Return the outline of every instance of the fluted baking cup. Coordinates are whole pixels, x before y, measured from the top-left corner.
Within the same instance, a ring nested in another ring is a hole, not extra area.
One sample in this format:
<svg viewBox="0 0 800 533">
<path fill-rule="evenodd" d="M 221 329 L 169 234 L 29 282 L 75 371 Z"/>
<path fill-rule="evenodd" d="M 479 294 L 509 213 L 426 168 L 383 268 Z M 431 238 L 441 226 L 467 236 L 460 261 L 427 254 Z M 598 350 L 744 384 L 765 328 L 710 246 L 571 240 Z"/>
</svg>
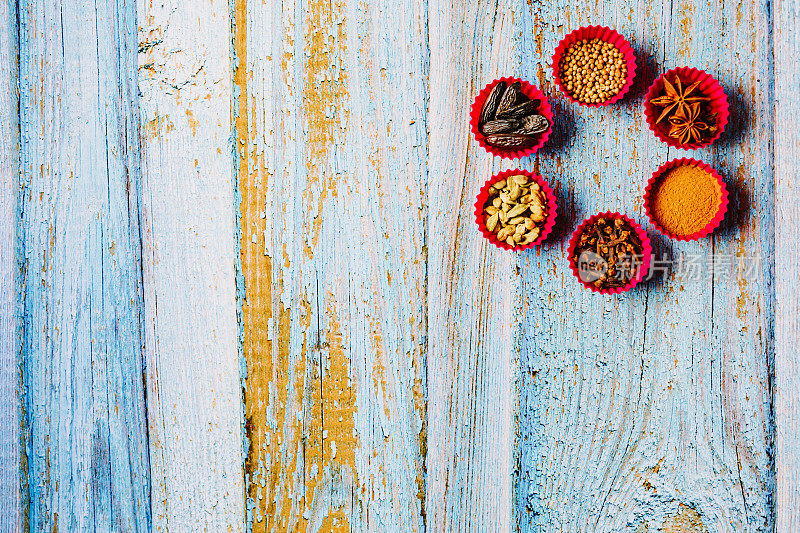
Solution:
<svg viewBox="0 0 800 533">
<path fill-rule="evenodd" d="M 552 130 L 553 118 L 553 112 L 545 96 L 537 87 L 522 79 L 509 77 L 504 77 L 495 80 L 486 85 L 482 91 L 478 94 L 472 106 L 470 117 L 471 129 L 478 143 L 491 154 L 506 158 L 521 158 L 536 153 L 546 142 Z M 481 110 L 493 87 L 501 81 L 510 84 L 517 81 L 521 82 L 521 92 L 530 99 L 540 101 L 537 113 L 543 116 L 548 120 L 550 127 L 539 135 L 537 143 L 531 147 L 525 148 L 505 149 L 489 145 L 485 141 L 485 137 L 480 131 L 478 126 Z"/>
<path fill-rule="evenodd" d="M 571 270 L 580 283 L 585 287 L 595 292 L 603 294 L 615 294 L 629 291 L 643 279 L 649 270 L 650 266 L 652 251 L 652 246 L 649 238 L 644 229 L 630 218 L 617 212 L 604 212 L 592 216 L 583 221 L 574 232 L 570 240 L 568 250 L 568 258 Z M 635 231 L 642 245 L 642 262 L 636 275 L 625 285 L 621 287 L 607 288 L 599 288 L 586 281 L 581 277 L 578 265 L 574 261 L 573 256 L 579 239 L 587 225 L 594 223 L 598 218 L 615 219 L 621 219 L 628 223 Z"/>
<path fill-rule="evenodd" d="M 520 251 L 543 243 L 551 233 L 557 217 L 557 205 L 555 195 L 551 187 L 540 175 L 519 169 L 514 169 L 501 172 L 491 177 L 482 187 L 475 202 L 475 215 L 477 224 L 484 237 L 497 246 L 506 250 Z M 536 182 L 544 192 L 547 200 L 547 217 L 539 238 L 529 244 L 520 246 L 510 246 L 504 241 L 498 240 L 496 236 L 487 229 L 484 214 L 484 207 L 489 197 L 489 187 L 495 183 L 514 175 L 524 175 Z"/>
<path fill-rule="evenodd" d="M 694 68 L 682 67 L 670 70 L 655 80 L 648 90 L 645 98 L 644 109 L 647 122 L 652 132 L 662 141 L 673 147 L 690 150 L 710 145 L 718 139 L 726 127 L 729 117 L 729 105 L 727 97 L 718 81 L 704 71 Z M 716 114 L 716 120 L 717 130 L 715 135 L 700 143 L 681 144 L 678 140 L 668 135 L 670 124 L 667 118 L 656 124 L 657 119 L 663 109 L 650 102 L 663 91 L 665 78 L 673 84 L 676 74 L 685 88 L 701 79 L 700 85 L 695 90 L 710 98 L 709 104 L 711 112 Z"/>
<path fill-rule="evenodd" d="M 552 65 L 554 78 L 561 92 L 572 102 L 591 107 L 597 107 L 611 104 L 623 98 L 632 85 L 635 78 L 636 68 L 636 58 L 632 48 L 626 39 L 613 29 L 603 26 L 590 26 L 579 28 L 568 34 L 561 40 L 552 57 Z M 563 84 L 559 72 L 561 59 L 566 50 L 573 44 L 583 39 L 596 39 L 611 43 L 622 53 L 627 65 L 627 74 L 626 81 L 622 89 L 610 99 L 600 103 L 587 103 L 579 101 L 572 96 Z"/>
<path fill-rule="evenodd" d="M 650 221 L 659 232 L 671 238 L 683 241 L 697 240 L 708 235 L 718 227 L 726 214 L 729 201 L 729 195 L 724 181 L 719 173 L 707 164 L 693 159 L 682 158 L 673 160 L 663 164 L 656 170 L 648 181 L 644 196 L 644 207 Z M 681 166 L 694 166 L 706 172 L 715 179 L 719 187 L 720 195 L 719 204 L 715 216 L 699 231 L 686 235 L 678 235 L 665 229 L 654 216 L 651 204 L 653 198 L 654 188 L 660 181 L 667 171 Z"/>
</svg>

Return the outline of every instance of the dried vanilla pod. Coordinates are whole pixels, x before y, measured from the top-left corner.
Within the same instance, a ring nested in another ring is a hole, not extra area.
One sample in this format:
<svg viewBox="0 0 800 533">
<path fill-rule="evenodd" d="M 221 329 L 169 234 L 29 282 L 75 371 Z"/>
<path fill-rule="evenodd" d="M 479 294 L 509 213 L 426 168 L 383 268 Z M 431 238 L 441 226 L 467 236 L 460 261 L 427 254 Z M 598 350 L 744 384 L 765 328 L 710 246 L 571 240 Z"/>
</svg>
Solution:
<svg viewBox="0 0 800 533">
<path fill-rule="evenodd" d="M 540 236 L 546 222 L 548 209 L 546 196 L 537 183 L 526 175 L 518 174 L 494 183 L 488 189 L 489 196 L 484 206 L 484 214 L 486 226 L 489 232 L 494 233 L 499 241 L 504 242 L 513 247 L 527 245 L 537 240 Z"/>
<path fill-rule="evenodd" d="M 529 115 L 520 121 L 519 129 L 515 130 L 513 133 L 524 135 L 533 135 L 542 133 L 550 127 L 550 122 L 543 115 Z"/>
<path fill-rule="evenodd" d="M 521 82 L 517 81 L 510 84 L 500 81 L 492 88 L 481 110 L 478 125 L 479 132 L 484 135 L 485 143 L 491 146 L 508 149 L 523 149 L 535 146 L 540 139 L 542 134 L 548 130 L 551 125 L 548 119 L 541 115 L 540 111 L 541 101 L 537 99 L 532 99 L 523 93 Z"/>
<path fill-rule="evenodd" d="M 482 126 L 481 130 L 484 135 L 489 135 L 493 134 L 511 132 L 519 128 L 522 122 L 518 120 L 499 119 L 487 122 Z"/>
<path fill-rule="evenodd" d="M 523 135 L 503 133 L 501 134 L 488 135 L 486 138 L 486 142 L 491 145 L 505 148 L 526 147 L 535 144 L 535 139 L 528 135 Z"/>
<path fill-rule="evenodd" d="M 523 118 L 531 114 L 535 113 L 538 108 L 539 104 L 537 100 L 526 100 L 512 107 L 506 109 L 502 111 L 498 110 L 495 118 L 514 119 L 518 119 Z"/>
<path fill-rule="evenodd" d="M 506 83 L 500 80 L 493 88 L 486 100 L 481 111 L 479 122 L 479 127 L 482 127 L 485 123 L 494 119 L 500 100 L 504 94 L 506 89 Z"/>
<path fill-rule="evenodd" d="M 521 102 L 520 96 L 524 96 L 521 91 L 521 82 L 517 81 L 507 87 L 501 98 L 495 115 L 500 117 L 503 112 Z"/>
</svg>

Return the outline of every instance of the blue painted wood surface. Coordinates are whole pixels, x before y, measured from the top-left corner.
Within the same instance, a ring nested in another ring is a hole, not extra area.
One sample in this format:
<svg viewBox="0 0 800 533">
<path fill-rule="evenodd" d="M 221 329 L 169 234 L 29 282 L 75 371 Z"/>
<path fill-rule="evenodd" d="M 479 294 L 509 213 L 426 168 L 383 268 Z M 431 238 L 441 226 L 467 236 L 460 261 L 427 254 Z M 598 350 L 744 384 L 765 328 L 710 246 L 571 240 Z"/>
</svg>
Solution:
<svg viewBox="0 0 800 533">
<path fill-rule="evenodd" d="M 18 46 L 16 1 L 0 1 L 0 530 L 4 533 L 21 533 L 23 529 L 23 477 L 21 472 L 22 444 L 20 397 L 21 389 L 20 384 L 21 372 L 19 342 L 19 315 L 17 307 L 17 265 L 15 239 L 17 231 L 17 181 L 19 165 L 18 82 Z"/>
<path fill-rule="evenodd" d="M 425 422 L 424 386 L 426 329 L 425 256 L 426 126 L 425 59 L 426 46 L 425 5 L 420 0 L 355 2 L 237 1 L 236 6 L 236 130 L 241 211 L 241 296 L 247 427 L 248 528 L 252 531 L 422 531 L 425 527 L 424 454 Z"/>
<path fill-rule="evenodd" d="M 795 0 L 686 0 L 586 5 L 572 1 L 410 2 L 403 9 L 380 2 L 162 2 L 21 0 L 0 5 L 0 119 L 0 352 L 0 531 L 23 531 L 263 530 L 542 531 L 764 531 L 792 531 L 800 522 L 800 452 L 797 448 L 797 236 L 796 177 L 800 107 L 796 62 L 799 10 Z M 662 71 L 685 64 L 705 69 L 723 82 L 734 116 L 719 144 L 690 154 L 719 169 L 733 192 L 729 216 L 715 235 L 696 243 L 670 242 L 647 225 L 640 199 L 647 177 L 662 161 L 688 154 L 665 147 L 648 130 L 641 112 L 645 87 Z M 601 297 L 581 288 L 566 265 L 566 239 L 582 218 L 604 209 L 619 209 L 644 224 L 671 266 L 625 296 Z M 472 197 L 489 174 L 515 165 L 538 170 L 557 190 L 562 219 L 546 246 L 518 255 L 502 252 L 483 241 L 472 220 Z M 641 66 L 633 92 L 616 106 L 591 110 L 566 103 L 552 84 L 549 58 L 561 35 L 588 23 L 612 25 L 632 42 Z M 526 78 L 545 90 L 557 115 L 554 135 L 538 157 L 509 162 L 491 158 L 467 135 L 469 103 L 486 82 L 508 73 Z M 699 277 L 674 266 L 681 256 L 712 266 Z M 254 452 L 245 464 L 242 436 L 244 420 Z M 233 291 L 236 255 L 241 254 L 240 300 Z M 394 40 L 395 25 L 411 29 Z"/>
<path fill-rule="evenodd" d="M 141 122 L 142 210 L 142 240 L 147 413 L 151 483 L 152 528 L 158 531 L 219 531 L 237 533 L 244 530 L 243 413 L 241 380 L 243 371 L 239 346 L 234 270 L 236 257 L 234 236 L 236 230 L 231 102 L 232 104 L 231 21 L 227 1 L 140 0 L 137 4 L 139 43 L 139 110 Z"/>
<path fill-rule="evenodd" d="M 797 271 L 800 266 L 800 204 L 796 201 L 800 193 L 800 183 L 798 179 L 798 159 L 800 152 L 800 133 L 795 125 L 800 124 L 800 71 L 797 60 L 800 55 L 800 2 L 793 0 L 782 0 L 775 3 L 773 8 L 774 84 L 775 111 L 773 127 L 775 186 L 775 368 L 774 402 L 776 429 L 776 531 L 800 531 L 800 438 L 800 351 L 797 347 L 800 336 L 800 278 Z"/>
<path fill-rule="evenodd" d="M 483 238 L 474 222 L 474 199 L 483 183 L 496 172 L 515 164 L 489 156 L 470 136 L 469 109 L 476 94 L 490 81 L 501 76 L 518 74 L 521 2 L 505 1 L 497 2 L 430 2 L 428 18 L 430 56 L 428 121 L 427 244 L 428 249 L 427 284 L 427 418 L 426 496 L 427 528 L 432 531 L 512 531 L 512 477 L 514 442 L 513 414 L 515 365 L 512 340 L 515 328 L 514 303 L 518 296 L 519 279 L 514 275 L 515 254 L 503 252 Z"/>
<path fill-rule="evenodd" d="M 27 486 L 27 520 L 30 531 L 148 531 L 150 520 L 149 473 L 143 380 L 141 312 L 142 308 L 138 118 L 137 112 L 135 11 L 133 2 L 111 2 L 30 0 L 19 4 L 20 58 L 20 141 L 21 145 L 18 254 L 22 263 L 20 278 L 24 334 L 22 338 L 25 433 L 25 461 L 22 466 Z"/>
<path fill-rule="evenodd" d="M 685 515 L 711 531 L 772 531 L 775 494 L 772 415 L 773 245 L 772 101 L 769 3 L 760 1 L 728 3 L 686 0 L 665 4 L 642 1 L 629 4 L 588 6 L 572 1 L 534 2 L 523 16 L 523 76 L 538 80 L 553 97 L 562 119 L 557 134 L 536 163 L 544 176 L 556 183 L 566 216 L 561 225 L 561 240 L 521 256 L 523 298 L 520 339 L 519 424 L 520 437 L 516 513 L 522 530 L 609 531 L 666 527 Z M 582 289 L 567 266 L 566 239 L 583 218 L 607 209 L 627 213 L 646 227 L 664 272 L 623 296 L 599 296 Z M 562 35 L 590 23 L 613 26 L 632 42 L 640 67 L 632 93 L 618 105 L 594 110 L 567 104 L 552 84 L 550 55 Z M 721 81 L 729 97 L 732 119 L 719 143 L 691 154 L 667 147 L 651 134 L 643 116 L 643 93 L 654 78 L 669 69 L 686 65 L 704 69 Z M 697 242 L 676 242 L 659 235 L 648 222 L 641 201 L 647 179 L 661 163 L 687 155 L 708 162 L 725 177 L 732 199 L 727 218 L 715 235 Z M 682 257 L 703 266 L 699 275 L 678 266 Z"/>
</svg>

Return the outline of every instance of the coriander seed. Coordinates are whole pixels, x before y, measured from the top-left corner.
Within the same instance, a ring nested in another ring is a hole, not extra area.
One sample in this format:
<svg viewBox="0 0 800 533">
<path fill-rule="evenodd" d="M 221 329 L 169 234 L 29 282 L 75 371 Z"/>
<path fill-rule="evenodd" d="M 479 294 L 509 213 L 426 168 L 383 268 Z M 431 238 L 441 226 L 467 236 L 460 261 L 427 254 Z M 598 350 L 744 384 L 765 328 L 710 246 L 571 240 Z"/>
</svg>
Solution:
<svg viewBox="0 0 800 533">
<path fill-rule="evenodd" d="M 559 63 L 559 73 L 563 86 L 571 96 L 582 103 L 593 104 L 600 104 L 612 98 L 624 88 L 627 76 L 627 63 L 621 51 L 614 44 L 595 38 L 578 40 L 570 46 L 563 55 Z"/>
</svg>

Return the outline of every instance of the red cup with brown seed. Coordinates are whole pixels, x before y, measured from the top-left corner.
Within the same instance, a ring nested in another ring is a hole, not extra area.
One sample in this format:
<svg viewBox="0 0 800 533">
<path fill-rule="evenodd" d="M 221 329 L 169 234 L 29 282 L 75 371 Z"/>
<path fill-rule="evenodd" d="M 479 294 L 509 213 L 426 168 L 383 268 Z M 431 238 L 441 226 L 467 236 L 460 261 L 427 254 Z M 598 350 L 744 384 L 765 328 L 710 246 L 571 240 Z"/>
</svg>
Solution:
<svg viewBox="0 0 800 533">
<path fill-rule="evenodd" d="M 554 53 L 552 60 L 554 78 L 560 90 L 570 101 L 592 107 L 608 105 L 620 100 L 629 90 L 635 77 L 636 69 L 636 60 L 634 52 L 627 40 L 614 30 L 603 26 L 590 26 L 580 28 L 565 36 L 560 42 Z"/>
<path fill-rule="evenodd" d="M 719 82 L 704 71 L 695 68 L 681 67 L 667 72 L 653 82 L 645 98 L 645 116 L 650 129 L 661 140 L 671 146 L 684 149 L 695 149 L 709 145 L 718 139 L 724 130 L 729 118 L 729 106 L 727 98 Z"/>
<path fill-rule="evenodd" d="M 520 158 L 536 153 L 544 144 L 551 133 L 553 117 L 552 110 L 545 96 L 536 86 L 518 78 L 504 77 L 489 83 L 478 95 L 473 103 L 470 116 L 472 132 L 480 145 L 494 155 L 506 158 Z"/>
<path fill-rule="evenodd" d="M 547 182 L 539 175 L 523 170 L 516 169 L 504 171 L 490 178 L 481 189 L 476 199 L 475 208 L 476 222 L 481 232 L 490 242 L 503 249 L 517 251 L 541 244 L 551 232 L 557 216 L 557 207 L 555 195 Z"/>
<path fill-rule="evenodd" d="M 583 221 L 571 237 L 568 250 L 569 263 L 574 275 L 587 289 L 604 294 L 614 294 L 628 291 L 641 281 L 649 270 L 652 251 L 650 240 L 646 233 L 636 222 L 622 214 L 614 212 L 603 212 L 595 215 Z"/>
</svg>

